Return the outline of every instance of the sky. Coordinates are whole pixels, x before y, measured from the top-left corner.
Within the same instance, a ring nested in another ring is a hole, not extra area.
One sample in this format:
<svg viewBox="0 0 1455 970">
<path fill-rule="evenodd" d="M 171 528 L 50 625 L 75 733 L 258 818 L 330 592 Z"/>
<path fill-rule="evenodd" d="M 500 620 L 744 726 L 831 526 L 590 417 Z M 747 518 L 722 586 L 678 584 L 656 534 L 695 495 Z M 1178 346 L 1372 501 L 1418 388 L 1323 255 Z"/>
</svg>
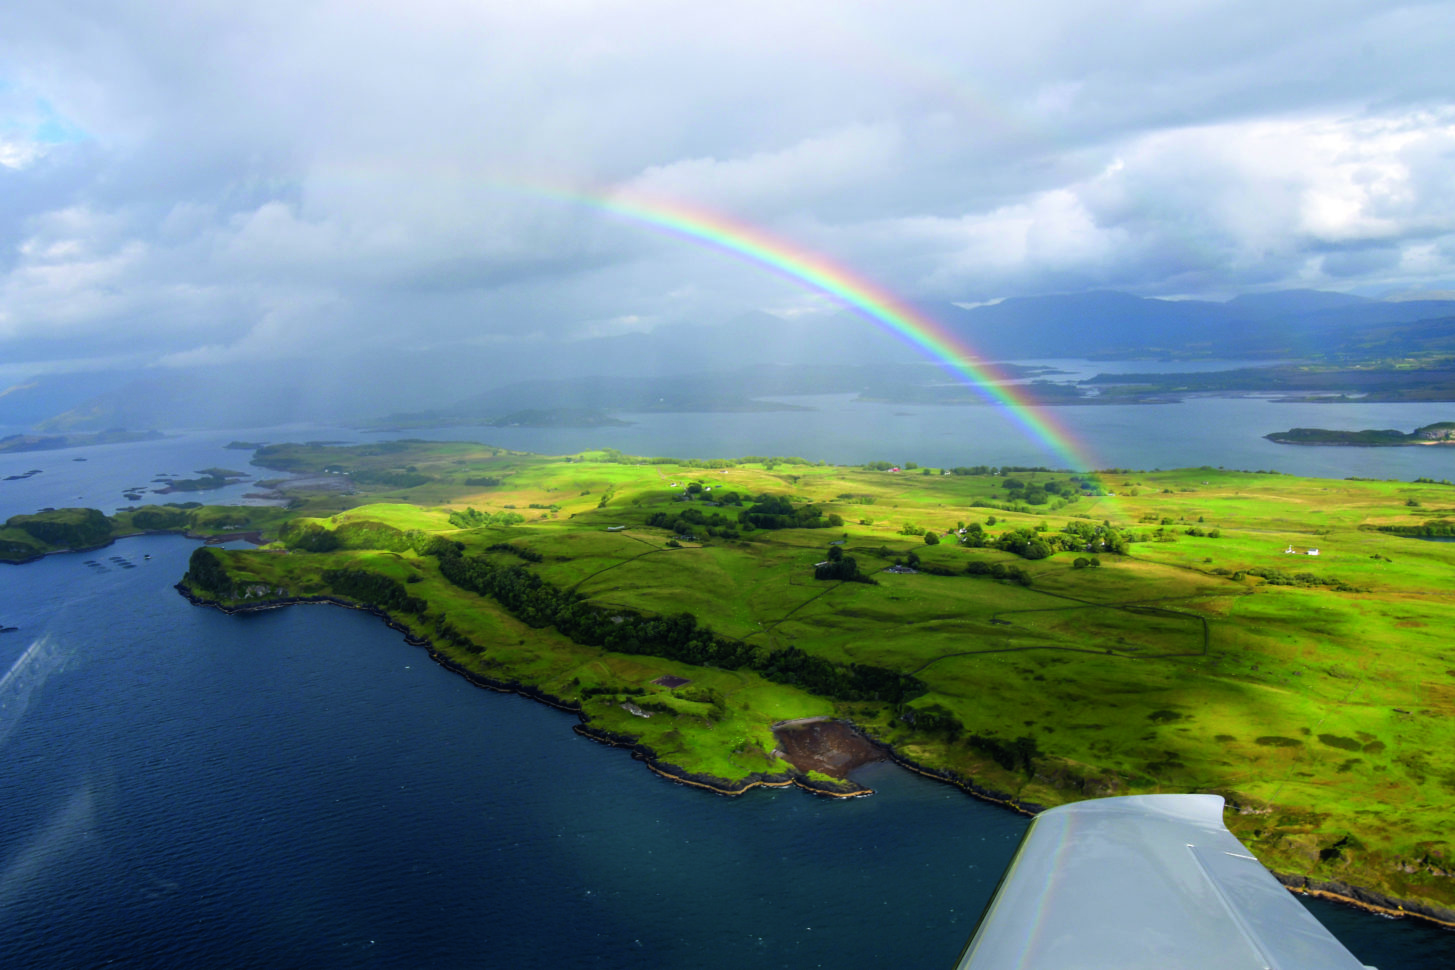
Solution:
<svg viewBox="0 0 1455 970">
<path fill-rule="evenodd" d="M 1378 295 L 1455 287 L 1455 4 L 1318 0 L 1272 3 L 1098 0 L 695 3 L 465 0 L 112 3 L 62 0 L 2 5 L 0 22 L 0 375 L 127 365 L 166 368 L 357 352 L 489 353 L 492 347 L 724 323 L 748 311 L 830 322 L 840 308 L 822 294 L 724 253 L 580 200 L 595 198 L 706 209 L 833 262 L 928 311 L 1013 297 L 1111 288 L 1150 297 L 1226 299 L 1241 293 L 1305 287 Z"/>
</svg>

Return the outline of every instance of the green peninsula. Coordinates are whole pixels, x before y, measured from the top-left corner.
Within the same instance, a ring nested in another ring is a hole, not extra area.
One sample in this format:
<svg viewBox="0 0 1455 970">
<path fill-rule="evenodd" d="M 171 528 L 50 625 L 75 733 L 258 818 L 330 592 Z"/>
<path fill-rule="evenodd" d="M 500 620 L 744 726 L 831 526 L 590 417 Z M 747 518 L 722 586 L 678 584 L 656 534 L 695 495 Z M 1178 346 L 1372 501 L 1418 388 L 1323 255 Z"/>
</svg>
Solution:
<svg viewBox="0 0 1455 970">
<path fill-rule="evenodd" d="M 351 483 L 340 491 L 292 490 L 289 509 L 172 508 L 168 514 L 258 530 L 258 550 L 197 549 L 180 588 L 195 601 L 237 611 L 324 599 L 375 611 L 475 683 L 524 693 L 579 713 L 582 734 L 632 748 L 656 771 L 725 792 L 794 783 L 836 794 L 863 790 L 797 754 L 781 724 L 822 718 L 851 723 L 906 765 L 1027 810 L 1091 796 L 1166 791 L 1215 792 L 1228 798 L 1228 827 L 1289 883 L 1452 921 L 1455 907 L 1455 650 L 1448 637 L 1455 544 L 1427 542 L 1386 531 L 1455 512 L 1455 490 L 1446 484 L 1324 480 L 1206 468 L 1084 476 L 1041 469 L 924 469 L 882 462 L 855 468 L 764 456 L 730 461 L 639 459 L 606 450 L 553 459 L 474 444 L 408 441 L 360 446 L 274 445 L 257 452 L 255 464 Z M 12 519 L 0 540 L 18 531 L 35 539 L 36 523 Z"/>
<path fill-rule="evenodd" d="M 1392 429 L 1349 431 L 1302 428 L 1295 428 L 1288 431 L 1271 433 L 1263 437 L 1276 443 L 1300 445 L 1325 445 L 1371 447 L 1448 445 L 1455 444 L 1455 422 L 1446 421 L 1426 425 L 1407 433 Z"/>
<path fill-rule="evenodd" d="M 135 432 L 122 429 L 112 429 L 98 432 L 77 432 L 65 434 L 16 434 L 0 438 L 0 453 L 11 453 L 56 450 L 68 448 L 159 440 L 166 436 L 155 430 Z"/>
</svg>

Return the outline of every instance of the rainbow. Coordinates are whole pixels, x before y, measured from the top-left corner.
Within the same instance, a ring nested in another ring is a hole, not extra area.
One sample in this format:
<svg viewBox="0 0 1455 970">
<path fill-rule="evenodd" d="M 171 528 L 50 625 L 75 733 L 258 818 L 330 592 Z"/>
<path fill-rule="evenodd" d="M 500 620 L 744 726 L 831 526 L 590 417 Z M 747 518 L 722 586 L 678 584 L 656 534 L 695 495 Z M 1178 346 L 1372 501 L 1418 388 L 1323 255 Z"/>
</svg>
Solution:
<svg viewBox="0 0 1455 970">
<path fill-rule="evenodd" d="M 761 229 L 734 220 L 722 214 L 672 201 L 650 200 L 618 193 L 592 194 L 547 189 L 543 194 L 596 208 L 736 256 L 825 295 L 857 315 L 910 344 L 1009 416 L 1031 439 L 1037 441 L 1069 468 L 1088 472 L 1097 466 L 1060 424 L 1021 393 L 1016 386 L 938 322 L 884 288 L 820 254 L 796 246 Z"/>
</svg>

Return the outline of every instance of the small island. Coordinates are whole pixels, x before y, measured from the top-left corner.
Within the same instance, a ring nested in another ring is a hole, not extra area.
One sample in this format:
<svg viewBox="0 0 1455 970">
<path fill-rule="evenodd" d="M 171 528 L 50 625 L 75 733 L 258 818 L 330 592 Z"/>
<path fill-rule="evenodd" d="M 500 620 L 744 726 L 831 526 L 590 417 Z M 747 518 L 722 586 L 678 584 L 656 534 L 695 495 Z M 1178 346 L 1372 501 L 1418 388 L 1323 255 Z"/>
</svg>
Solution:
<svg viewBox="0 0 1455 970">
<path fill-rule="evenodd" d="M 1426 425 L 1407 433 L 1392 429 L 1346 431 L 1309 428 L 1296 428 L 1286 431 L 1267 434 L 1265 438 L 1278 444 L 1370 447 L 1455 445 L 1455 422 L 1445 421 Z"/>
<path fill-rule="evenodd" d="M 157 479 L 164 487 L 152 490 L 157 494 L 170 494 L 178 492 L 188 492 L 212 490 L 240 483 L 251 478 L 248 473 L 217 467 L 197 470 L 199 478 L 185 479 L 166 477 Z"/>
</svg>

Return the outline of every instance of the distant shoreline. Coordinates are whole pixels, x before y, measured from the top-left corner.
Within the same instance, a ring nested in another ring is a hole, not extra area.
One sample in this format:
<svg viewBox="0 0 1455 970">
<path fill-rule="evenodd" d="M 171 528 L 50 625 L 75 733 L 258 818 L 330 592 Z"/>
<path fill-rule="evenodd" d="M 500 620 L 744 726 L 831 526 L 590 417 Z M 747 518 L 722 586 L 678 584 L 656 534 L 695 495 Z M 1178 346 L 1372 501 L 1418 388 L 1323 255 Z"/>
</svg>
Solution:
<svg viewBox="0 0 1455 970">
<path fill-rule="evenodd" d="M 1392 429 L 1375 429 L 1355 431 L 1333 430 L 1318 428 L 1294 428 L 1287 431 L 1269 433 L 1262 437 L 1279 444 L 1314 446 L 1371 447 L 1438 446 L 1455 445 L 1455 422 L 1439 422 L 1420 427 L 1408 433 Z"/>
</svg>

